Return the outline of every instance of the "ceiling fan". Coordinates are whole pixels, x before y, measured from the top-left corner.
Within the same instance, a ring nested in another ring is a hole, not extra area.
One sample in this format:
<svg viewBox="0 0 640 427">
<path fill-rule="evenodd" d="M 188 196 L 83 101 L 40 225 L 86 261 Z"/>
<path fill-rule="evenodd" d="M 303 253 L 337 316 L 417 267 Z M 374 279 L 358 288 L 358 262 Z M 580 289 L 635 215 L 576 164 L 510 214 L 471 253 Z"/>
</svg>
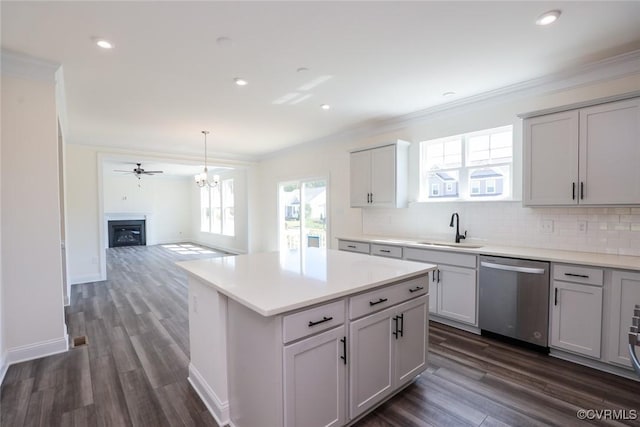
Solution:
<svg viewBox="0 0 640 427">
<path fill-rule="evenodd" d="M 140 179 L 142 175 L 151 175 L 163 173 L 163 171 L 155 170 L 157 171 L 146 171 L 145 169 L 141 168 L 141 163 L 136 163 L 137 167 L 132 170 L 114 170 L 114 172 L 117 172 L 132 173 L 139 179 Z"/>
</svg>

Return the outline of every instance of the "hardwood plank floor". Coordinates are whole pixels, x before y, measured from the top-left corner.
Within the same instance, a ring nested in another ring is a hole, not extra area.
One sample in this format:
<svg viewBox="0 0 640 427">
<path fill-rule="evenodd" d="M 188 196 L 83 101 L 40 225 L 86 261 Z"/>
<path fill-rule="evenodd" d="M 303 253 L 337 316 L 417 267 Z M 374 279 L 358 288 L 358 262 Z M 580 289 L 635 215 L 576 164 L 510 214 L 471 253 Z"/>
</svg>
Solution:
<svg viewBox="0 0 640 427">
<path fill-rule="evenodd" d="M 87 344 L 64 353 L 11 366 L 1 387 L 0 410 L 0 426 L 218 426 L 187 381 L 189 350 L 186 276 L 173 265 L 175 261 L 215 256 L 220 254 L 184 254 L 176 247 L 149 246 L 108 249 L 108 281 L 72 286 L 71 305 L 65 310 L 70 337 L 87 335 Z M 638 420 L 607 420 L 579 421 L 576 416 L 578 409 L 640 410 L 640 382 L 625 379 L 437 324 L 433 322 L 430 326 L 430 357 L 428 370 L 416 381 L 399 394 L 357 423 L 358 427 L 455 426 L 507 426 L 640 425 Z"/>
</svg>

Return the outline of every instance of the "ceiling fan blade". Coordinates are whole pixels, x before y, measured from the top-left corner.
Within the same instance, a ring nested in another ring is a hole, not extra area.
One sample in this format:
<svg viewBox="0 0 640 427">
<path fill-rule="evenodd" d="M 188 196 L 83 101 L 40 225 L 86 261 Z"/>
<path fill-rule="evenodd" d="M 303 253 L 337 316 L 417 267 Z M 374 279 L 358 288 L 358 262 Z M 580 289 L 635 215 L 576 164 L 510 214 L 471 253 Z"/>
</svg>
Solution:
<svg viewBox="0 0 640 427">
<path fill-rule="evenodd" d="M 112 170 L 115 172 L 131 173 L 133 173 L 136 171 L 128 170 Z"/>
<path fill-rule="evenodd" d="M 163 171 L 146 171 L 146 170 L 141 173 L 146 174 L 152 174 L 163 173 Z"/>
</svg>

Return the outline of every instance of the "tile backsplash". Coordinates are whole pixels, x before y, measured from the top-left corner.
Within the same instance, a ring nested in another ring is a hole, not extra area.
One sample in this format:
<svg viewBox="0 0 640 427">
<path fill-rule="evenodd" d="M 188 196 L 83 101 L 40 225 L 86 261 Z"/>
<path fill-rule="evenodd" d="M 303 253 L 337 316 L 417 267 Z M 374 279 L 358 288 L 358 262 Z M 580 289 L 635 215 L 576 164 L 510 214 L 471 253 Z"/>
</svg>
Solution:
<svg viewBox="0 0 640 427">
<path fill-rule="evenodd" d="M 575 207 L 531 208 L 522 207 L 521 202 L 463 202 L 459 203 L 416 203 L 405 209 L 362 209 L 363 234 L 415 238 L 427 238 L 452 241 L 456 231 L 448 226 L 453 212 L 459 212 L 461 233 L 468 231 L 466 242 L 569 250 L 612 254 L 640 256 L 640 207 Z"/>
</svg>

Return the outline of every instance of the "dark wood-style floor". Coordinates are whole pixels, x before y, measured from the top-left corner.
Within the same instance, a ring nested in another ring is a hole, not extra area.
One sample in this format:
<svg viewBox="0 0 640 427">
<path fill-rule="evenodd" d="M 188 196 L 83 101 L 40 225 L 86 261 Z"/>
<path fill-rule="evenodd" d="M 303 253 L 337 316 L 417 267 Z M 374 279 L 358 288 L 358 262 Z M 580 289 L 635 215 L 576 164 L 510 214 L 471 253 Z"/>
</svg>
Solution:
<svg viewBox="0 0 640 427">
<path fill-rule="evenodd" d="M 186 277 L 172 264 L 176 261 L 216 255 L 182 253 L 158 246 L 108 249 L 108 281 L 72 286 L 71 305 L 66 309 L 70 337 L 85 335 L 89 343 L 64 353 L 11 366 L 2 385 L 0 404 L 0 426 L 213 426 L 217 425 L 186 380 L 189 356 Z M 623 409 L 640 411 L 640 383 L 624 379 L 433 323 L 430 328 L 430 365 L 427 372 L 405 390 L 358 423 L 358 427 L 391 426 L 538 426 L 547 425 L 568 426 L 586 424 L 575 417 L 578 409 Z M 615 422 L 590 421 L 595 425 L 623 425 Z M 627 420 L 623 424 L 640 425 L 638 421 Z"/>
</svg>

